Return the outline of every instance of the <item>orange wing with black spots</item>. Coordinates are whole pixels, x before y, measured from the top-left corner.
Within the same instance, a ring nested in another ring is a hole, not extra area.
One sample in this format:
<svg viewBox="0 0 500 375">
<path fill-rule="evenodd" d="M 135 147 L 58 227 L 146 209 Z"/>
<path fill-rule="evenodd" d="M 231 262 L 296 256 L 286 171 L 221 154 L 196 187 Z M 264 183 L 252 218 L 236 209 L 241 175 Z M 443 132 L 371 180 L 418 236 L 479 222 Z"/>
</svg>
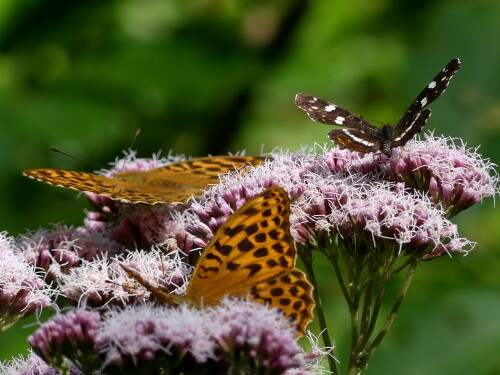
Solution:
<svg viewBox="0 0 500 375">
<path fill-rule="evenodd" d="M 22 172 L 25 176 L 56 186 L 72 189 L 82 192 L 92 193 L 135 203 L 157 204 L 162 203 L 186 203 L 192 196 L 199 197 L 211 185 L 219 183 L 219 175 L 250 165 L 256 166 L 262 164 L 266 158 L 257 156 L 215 156 L 192 159 L 143 172 L 137 171 L 130 171 L 117 174 L 114 179 L 91 173 L 53 169 L 33 169 Z"/>
<path fill-rule="evenodd" d="M 201 301 L 206 305 L 216 304 L 224 295 L 243 296 L 250 295 L 255 301 L 278 308 L 296 324 L 298 330 L 303 334 L 306 326 L 312 319 L 314 304 L 312 293 L 313 288 L 302 272 L 295 267 L 297 255 L 293 238 L 290 232 L 290 200 L 286 191 L 280 187 L 272 187 L 250 200 L 233 214 L 229 218 L 219 229 L 202 253 L 187 289 L 186 298 L 195 302 Z"/>
<path fill-rule="evenodd" d="M 296 252 L 293 239 L 290 232 L 290 203 L 288 195 L 281 187 L 273 187 L 260 194 L 252 199 L 230 216 L 228 220 L 222 225 L 204 250 L 193 273 L 187 292 L 188 299 L 197 300 L 203 298 L 204 304 L 210 305 L 224 297 L 230 287 L 232 295 L 238 295 L 247 294 L 251 286 L 289 272 L 295 266 Z"/>
<path fill-rule="evenodd" d="M 295 267 L 297 254 L 290 230 L 290 201 L 287 193 L 282 187 L 272 187 L 248 201 L 230 217 L 219 229 L 205 248 L 190 279 L 185 298 L 197 305 L 216 305 L 226 295 L 241 297 L 249 296 L 257 302 L 278 308 L 291 320 L 302 335 L 307 325 L 313 318 L 312 312 L 315 305 L 312 295 L 313 288 L 302 272 Z M 127 272 L 161 300 L 174 305 L 179 301 L 177 295 L 173 298 L 147 282 L 134 271 L 124 267 Z"/>
<path fill-rule="evenodd" d="M 312 287 L 303 272 L 295 268 L 283 275 L 258 284 L 251 288 L 251 293 L 253 300 L 282 310 L 289 319 L 296 322 L 296 326 L 299 332 L 304 333 L 307 325 L 313 318 L 313 310 L 315 305 L 312 293 Z"/>
</svg>

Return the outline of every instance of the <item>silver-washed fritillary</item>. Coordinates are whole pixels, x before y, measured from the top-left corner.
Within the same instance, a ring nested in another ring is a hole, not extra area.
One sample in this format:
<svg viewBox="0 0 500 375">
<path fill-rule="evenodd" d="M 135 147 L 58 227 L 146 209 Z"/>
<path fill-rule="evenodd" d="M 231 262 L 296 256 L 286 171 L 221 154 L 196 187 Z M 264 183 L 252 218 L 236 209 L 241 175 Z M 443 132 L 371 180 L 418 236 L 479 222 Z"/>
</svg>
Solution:
<svg viewBox="0 0 500 375">
<path fill-rule="evenodd" d="M 53 169 L 36 169 L 26 170 L 22 173 L 28 177 L 56 186 L 73 189 L 81 192 L 92 193 L 106 196 L 112 199 L 126 200 L 132 203 L 144 203 L 152 205 L 162 203 L 186 203 L 191 196 L 199 197 L 209 185 L 218 183 L 220 174 L 236 170 L 241 167 L 251 165 L 256 166 L 264 162 L 267 158 L 258 156 L 216 156 L 191 159 L 186 161 L 171 164 L 144 172 L 131 171 L 115 174 L 114 179 L 91 173 Z"/>
<path fill-rule="evenodd" d="M 312 312 L 315 305 L 312 295 L 313 288 L 306 278 L 305 274 L 295 267 L 297 253 L 290 230 L 290 198 L 283 188 L 276 186 L 268 189 L 251 199 L 229 217 L 206 246 L 193 272 L 184 298 L 170 294 L 154 286 L 137 272 L 126 265 L 121 265 L 127 273 L 150 291 L 159 299 L 170 304 L 177 304 L 185 300 L 195 303 L 209 306 L 217 304 L 225 295 L 241 297 L 249 296 L 255 301 L 280 309 L 294 324 L 299 332 L 303 334 L 307 325 L 312 319 Z"/>
</svg>

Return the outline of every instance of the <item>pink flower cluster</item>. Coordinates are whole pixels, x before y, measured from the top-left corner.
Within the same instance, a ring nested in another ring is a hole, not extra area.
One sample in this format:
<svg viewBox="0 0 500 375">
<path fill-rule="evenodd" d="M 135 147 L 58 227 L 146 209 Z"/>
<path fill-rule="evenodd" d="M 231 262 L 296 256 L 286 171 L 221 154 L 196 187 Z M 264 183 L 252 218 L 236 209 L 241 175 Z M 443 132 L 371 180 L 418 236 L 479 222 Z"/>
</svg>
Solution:
<svg viewBox="0 0 500 375">
<path fill-rule="evenodd" d="M 14 238 L 10 237 L 4 232 L 0 232 L 0 333 L 4 331 L 20 320 L 32 314 L 38 309 L 51 305 L 51 297 L 55 294 L 44 281 L 40 272 L 26 261 L 23 257 L 20 251 L 16 246 Z"/>
<path fill-rule="evenodd" d="M 32 264 L 46 271 L 51 278 L 56 278 L 62 274 L 67 273 L 69 269 L 79 266 L 81 262 L 85 260 L 90 261 L 97 256 L 107 256 L 120 253 L 124 248 L 112 240 L 103 232 L 97 231 L 83 227 L 69 227 L 61 225 L 54 225 L 52 229 L 42 229 L 19 236 L 16 240 L 17 244 L 22 250 L 25 258 Z"/>
<path fill-rule="evenodd" d="M 282 374 L 286 371 L 304 366 L 303 360 L 298 356 L 300 349 L 295 340 L 295 333 L 279 311 L 249 301 L 224 299 L 219 306 L 199 310 L 183 305 L 177 308 L 153 307 L 149 305 L 131 306 L 121 309 L 113 309 L 101 315 L 95 312 L 80 309 L 56 317 L 45 323 L 29 338 L 29 342 L 40 357 L 52 364 L 63 363 L 64 358 L 70 358 L 84 374 L 97 370 L 112 373 L 129 373 L 156 374 L 160 369 L 174 373 L 226 374 L 233 368 L 247 369 L 252 373 L 253 369 L 263 369 L 265 374 Z"/>
<path fill-rule="evenodd" d="M 406 187 L 428 194 L 434 204 L 442 206 L 446 213 L 447 217 L 451 217 L 475 204 L 485 198 L 494 196 L 498 191 L 499 178 L 495 169 L 496 165 L 481 156 L 476 149 L 468 148 L 463 142 L 444 137 L 436 137 L 427 134 L 424 141 L 413 139 L 403 148 L 393 149 L 390 157 L 383 154 L 361 154 L 347 150 L 333 149 L 325 153 L 324 166 L 334 172 L 353 174 L 370 174 L 375 178 L 395 182 L 402 182 Z"/>
<path fill-rule="evenodd" d="M 276 185 L 283 186 L 289 192 L 293 202 L 292 232 L 299 243 L 314 248 L 325 245 L 325 241 L 337 239 L 349 248 L 359 244 L 370 250 L 391 246 L 398 255 L 416 252 L 433 252 L 434 256 L 452 252 L 468 252 L 475 244 L 459 237 L 456 226 L 451 223 L 448 218 L 486 197 L 494 196 L 498 191 L 498 178 L 492 164 L 482 159 L 473 151 L 447 144 L 445 139 L 428 137 L 427 141 L 412 141 L 403 150 L 395 149 L 390 157 L 383 154 L 371 154 L 363 155 L 348 150 L 326 149 L 320 154 L 305 152 L 297 154 L 274 153 L 274 159 L 250 171 L 244 176 L 227 176 L 206 194 L 204 200 L 193 203 L 190 209 L 195 215 L 186 214 L 187 230 L 196 237 L 193 242 L 201 247 L 205 246 L 223 222 L 246 201 L 268 187 Z M 446 189 L 451 185 L 453 192 Z"/>
</svg>

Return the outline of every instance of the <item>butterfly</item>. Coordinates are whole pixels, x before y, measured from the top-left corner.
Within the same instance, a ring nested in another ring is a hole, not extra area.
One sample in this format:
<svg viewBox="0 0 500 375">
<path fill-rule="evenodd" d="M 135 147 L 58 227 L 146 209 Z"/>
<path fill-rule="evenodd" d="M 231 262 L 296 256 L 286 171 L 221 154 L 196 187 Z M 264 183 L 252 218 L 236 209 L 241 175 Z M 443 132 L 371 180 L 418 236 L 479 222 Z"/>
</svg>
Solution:
<svg viewBox="0 0 500 375">
<path fill-rule="evenodd" d="M 308 94 L 298 93 L 295 98 L 295 104 L 306 112 L 312 120 L 327 124 L 340 126 L 344 129 L 333 129 L 328 134 L 330 139 L 342 149 L 348 149 L 364 153 L 380 151 L 385 154 L 389 154 L 392 148 L 404 145 L 420 131 L 426 123 L 432 112 L 428 109 L 422 110 L 443 94 L 453 76 L 460 67 L 460 60 L 456 58 L 448 63 L 421 92 L 400 119 L 395 127 L 388 124 L 379 129 L 360 116 L 354 114 L 349 111 L 331 103 Z"/>
<path fill-rule="evenodd" d="M 112 179 L 101 175 L 91 173 L 53 169 L 36 169 L 24 170 L 23 175 L 53 185 L 76 190 L 82 192 L 106 196 L 112 199 L 126 200 L 132 203 L 144 203 L 152 205 L 162 203 L 186 203 L 192 195 L 197 198 L 202 195 L 204 190 L 210 185 L 219 183 L 219 174 L 233 171 L 241 167 L 252 165 L 256 166 L 263 163 L 267 158 L 258 156 L 216 156 L 191 159 L 186 161 L 171 164 L 147 171 L 130 171 L 118 173 Z"/>
<path fill-rule="evenodd" d="M 241 297 L 250 296 L 252 300 L 282 310 L 287 318 L 293 321 L 298 331 L 303 334 L 307 325 L 312 319 L 312 311 L 315 305 L 312 295 L 313 287 L 308 281 L 304 273 L 295 267 L 297 253 L 290 229 L 290 199 L 287 192 L 282 187 L 276 186 L 268 189 L 254 197 L 233 213 L 219 229 L 204 249 L 191 277 L 184 297 L 170 294 L 153 285 L 142 277 L 139 272 L 121 263 L 125 271 L 147 289 L 162 302 L 176 305 L 186 300 L 197 305 L 214 306 L 226 295 Z"/>
</svg>

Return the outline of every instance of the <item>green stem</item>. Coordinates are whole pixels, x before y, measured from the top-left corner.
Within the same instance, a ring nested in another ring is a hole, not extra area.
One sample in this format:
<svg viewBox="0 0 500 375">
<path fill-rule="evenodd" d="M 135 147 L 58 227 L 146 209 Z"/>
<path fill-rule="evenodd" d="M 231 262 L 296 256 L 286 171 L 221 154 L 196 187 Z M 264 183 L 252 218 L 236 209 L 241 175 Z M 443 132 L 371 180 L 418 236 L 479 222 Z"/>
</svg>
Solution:
<svg viewBox="0 0 500 375">
<path fill-rule="evenodd" d="M 329 260 L 333 267 L 335 272 L 336 277 L 338 281 L 338 284 L 343 294 L 345 299 L 348 304 L 349 309 L 351 309 L 352 301 L 349 292 L 346 287 L 346 283 L 344 281 L 338 262 L 338 253 L 337 249 L 334 244 L 331 244 L 330 249 L 325 249 L 324 253 Z"/>
<path fill-rule="evenodd" d="M 387 257 L 382 256 L 380 259 L 384 259 L 383 263 L 378 263 L 376 258 L 374 258 L 375 262 L 369 262 L 363 289 L 360 293 L 364 293 L 363 309 L 360 324 L 360 330 L 356 338 L 357 342 L 351 342 L 351 349 L 347 373 L 350 375 L 358 375 L 366 368 L 368 361 L 382 340 L 394 321 L 398 310 L 411 282 L 417 263 L 417 257 L 412 257 L 411 261 L 407 261 L 403 264 L 410 267 L 404 280 L 394 304 L 380 332 L 368 347 L 369 340 L 372 335 L 379 316 L 380 310 L 385 289 L 389 281 L 396 273 L 390 271 L 398 256 L 391 256 L 395 252 L 390 252 Z M 379 281 L 372 275 L 379 274 Z M 377 291 L 374 300 L 372 294 Z M 404 267 L 398 267 L 401 271 Z"/>
<path fill-rule="evenodd" d="M 358 303 L 354 303 L 356 307 L 350 310 L 351 320 L 351 340 L 349 360 L 349 369 L 353 366 L 356 356 L 359 338 L 358 325 Z"/>
<path fill-rule="evenodd" d="M 298 245 L 298 254 L 304 266 L 306 274 L 313 287 L 313 295 L 316 305 L 316 313 L 322 335 L 323 344 L 327 348 L 332 348 L 332 342 L 330 338 L 320 296 L 313 265 L 312 253 L 311 249 Z M 333 374 L 338 374 L 335 359 L 330 355 L 327 356 L 330 370 Z"/>
<path fill-rule="evenodd" d="M 359 349 L 364 348 L 367 344 L 368 341 L 372 334 L 376 324 L 382 303 L 382 300 L 387 282 L 387 279 L 381 279 L 379 282 L 377 295 L 375 298 L 373 305 L 373 309 L 371 315 L 369 319 L 369 323 L 363 335 L 363 340 L 359 344 Z"/>
<path fill-rule="evenodd" d="M 370 324 L 370 316 L 372 309 L 373 293 L 375 289 L 375 272 L 369 269 L 368 274 L 369 279 L 364 288 L 365 294 L 363 304 L 363 308 L 361 316 L 360 333 L 361 340 L 365 340 L 367 328 Z"/>
<path fill-rule="evenodd" d="M 388 279 L 391 278 L 407 267 L 408 267 L 408 265 L 414 262 L 421 257 L 419 254 L 412 254 L 414 255 L 409 255 L 407 260 L 400 266 L 394 270 L 389 274 Z"/>
<path fill-rule="evenodd" d="M 417 263 L 415 259 L 410 265 L 395 302 L 384 324 L 379 333 L 376 337 L 373 342 L 367 350 L 366 354 L 363 359 L 363 364 L 362 368 L 365 366 L 371 356 L 378 347 L 388 331 L 392 325 L 394 321 L 398 311 L 411 283 L 413 277 L 416 269 Z"/>
<path fill-rule="evenodd" d="M 358 351 L 364 350 L 374 330 L 382 304 L 382 301 L 386 286 L 392 274 L 389 276 L 387 275 L 395 260 L 395 258 L 389 255 L 389 259 L 386 265 L 381 268 L 380 272 L 380 279 L 377 287 L 378 291 L 374 301 L 373 302 L 373 309 L 370 318 L 367 318 L 368 324 L 362 335 L 362 339 L 359 343 Z M 375 266 L 368 273 L 376 274 Z M 369 302 L 371 303 L 371 299 Z"/>
<path fill-rule="evenodd" d="M 349 273 L 350 277 L 349 283 L 350 297 L 349 311 L 351 318 L 351 340 L 349 362 L 349 368 L 351 368 L 352 362 L 356 355 L 358 345 L 360 328 L 359 325 L 359 313 L 360 301 L 362 294 L 359 288 L 359 275 L 360 277 L 358 266 L 357 268 L 352 269 L 353 273 Z M 344 257 L 349 255 L 344 253 Z"/>
</svg>

